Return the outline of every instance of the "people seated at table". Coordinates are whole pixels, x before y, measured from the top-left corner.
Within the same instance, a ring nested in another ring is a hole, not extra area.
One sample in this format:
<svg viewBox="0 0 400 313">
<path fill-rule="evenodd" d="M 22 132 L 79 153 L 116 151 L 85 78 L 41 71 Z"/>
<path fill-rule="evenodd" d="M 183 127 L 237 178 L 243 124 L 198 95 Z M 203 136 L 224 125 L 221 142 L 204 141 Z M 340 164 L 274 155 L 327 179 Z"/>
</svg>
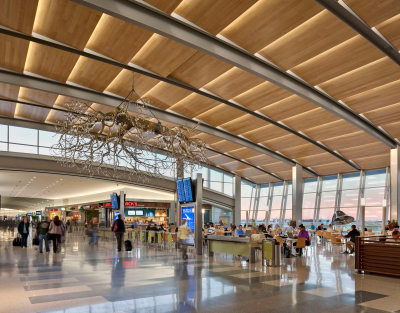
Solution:
<svg viewBox="0 0 400 313">
<path fill-rule="evenodd" d="M 324 230 L 324 224 L 322 224 L 318 226 L 317 230 Z"/>
<path fill-rule="evenodd" d="M 355 237 L 360 236 L 360 232 L 357 230 L 355 225 L 352 225 L 351 227 L 351 231 L 345 236 L 344 237 L 348 238 L 352 238 L 346 243 L 346 247 L 349 251 L 346 250 L 346 253 L 350 253 L 350 254 L 354 253 L 355 241 L 356 241 Z"/>
<path fill-rule="evenodd" d="M 306 240 L 306 244 L 308 247 L 311 243 L 308 232 L 306 230 L 303 224 L 302 224 L 298 226 L 299 230 L 299 234 L 295 237 L 301 238 L 305 238 Z M 296 251 L 299 256 L 302 256 L 302 248 L 296 248 Z M 293 246 L 296 246 L 297 243 L 294 243 Z"/>
<path fill-rule="evenodd" d="M 245 231 L 243 229 L 242 225 L 238 225 L 240 226 L 236 229 L 234 234 L 237 235 L 245 235 Z"/>
<path fill-rule="evenodd" d="M 266 232 L 266 228 L 264 224 L 260 224 L 262 225 L 259 225 L 259 231 L 262 232 Z"/>
<path fill-rule="evenodd" d="M 279 225 L 277 222 L 274 226 L 274 228 L 275 230 L 281 227 Z"/>
<path fill-rule="evenodd" d="M 236 227 L 235 223 L 232 223 L 231 226 L 231 230 L 234 231 L 235 231 L 237 227 Z"/>
<path fill-rule="evenodd" d="M 212 227 L 214 227 L 214 223 L 210 220 L 209 222 L 209 226 Z"/>
<path fill-rule="evenodd" d="M 315 230 L 316 226 L 312 223 L 310 227 L 311 230 Z"/>
<path fill-rule="evenodd" d="M 392 233 L 392 239 L 400 239 L 400 234 L 399 230 L 394 230 Z"/>
</svg>

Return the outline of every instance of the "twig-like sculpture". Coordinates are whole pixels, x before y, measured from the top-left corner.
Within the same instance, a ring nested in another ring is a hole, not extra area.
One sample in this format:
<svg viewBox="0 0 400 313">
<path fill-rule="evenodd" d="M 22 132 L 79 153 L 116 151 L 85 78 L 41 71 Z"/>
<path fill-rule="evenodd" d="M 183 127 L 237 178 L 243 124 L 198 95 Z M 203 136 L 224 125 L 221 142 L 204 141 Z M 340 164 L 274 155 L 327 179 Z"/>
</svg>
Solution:
<svg viewBox="0 0 400 313">
<path fill-rule="evenodd" d="M 111 177 L 119 178 L 126 175 L 128 180 L 135 176 L 140 180 L 145 181 L 153 177 L 160 177 L 165 173 L 173 170 L 174 165 L 181 164 L 186 171 L 200 167 L 202 163 L 208 163 L 205 152 L 206 144 L 200 139 L 196 137 L 196 127 L 192 128 L 178 126 L 171 128 L 151 121 L 152 117 L 142 112 L 147 111 L 152 114 L 147 103 L 138 96 L 139 101 L 132 101 L 131 96 L 134 91 L 132 87 L 131 94 L 117 107 L 113 111 L 105 113 L 95 110 L 88 105 L 78 101 L 72 101 L 64 104 L 68 111 L 64 115 L 64 119 L 55 127 L 60 135 L 58 143 L 52 147 L 53 153 L 61 164 L 72 167 L 76 167 L 80 171 L 85 171 L 90 175 L 101 174 Z M 136 106 L 138 114 L 128 112 L 129 106 Z M 165 151 L 165 157 L 157 153 L 158 148 Z"/>
</svg>

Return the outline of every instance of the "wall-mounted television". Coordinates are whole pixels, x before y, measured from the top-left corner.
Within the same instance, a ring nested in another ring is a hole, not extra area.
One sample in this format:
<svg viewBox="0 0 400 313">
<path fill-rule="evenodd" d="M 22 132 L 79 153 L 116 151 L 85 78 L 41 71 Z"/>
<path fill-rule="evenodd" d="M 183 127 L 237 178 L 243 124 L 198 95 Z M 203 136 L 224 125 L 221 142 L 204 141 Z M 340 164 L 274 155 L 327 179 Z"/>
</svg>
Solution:
<svg viewBox="0 0 400 313">
<path fill-rule="evenodd" d="M 112 207 L 114 209 L 118 209 L 119 207 L 119 202 L 118 199 L 119 201 L 118 197 L 119 198 L 117 194 L 115 193 L 114 193 L 110 195 Z"/>
<path fill-rule="evenodd" d="M 143 216 L 144 215 L 144 211 L 142 210 L 136 210 L 136 216 Z"/>
<path fill-rule="evenodd" d="M 128 216 L 135 216 L 136 215 L 136 211 L 132 210 L 134 211 L 130 210 L 128 212 Z"/>
</svg>

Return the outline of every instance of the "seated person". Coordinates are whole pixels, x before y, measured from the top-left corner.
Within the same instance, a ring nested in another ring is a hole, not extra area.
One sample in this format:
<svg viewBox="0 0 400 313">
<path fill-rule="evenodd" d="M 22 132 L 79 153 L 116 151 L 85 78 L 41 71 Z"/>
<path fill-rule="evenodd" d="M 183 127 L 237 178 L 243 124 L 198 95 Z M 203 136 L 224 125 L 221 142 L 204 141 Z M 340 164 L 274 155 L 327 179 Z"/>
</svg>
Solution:
<svg viewBox="0 0 400 313">
<path fill-rule="evenodd" d="M 351 227 L 351 231 L 345 236 L 344 237 L 348 238 L 352 238 L 346 244 L 347 249 L 349 249 L 349 252 L 346 250 L 346 254 L 347 253 L 354 253 L 355 241 L 356 241 L 355 237 L 358 236 L 360 236 L 360 232 L 357 230 L 355 225 L 352 225 Z"/>
<path fill-rule="evenodd" d="M 243 229 L 242 225 L 238 225 L 240 226 L 236 229 L 234 234 L 237 235 L 245 235 L 245 231 Z"/>
<path fill-rule="evenodd" d="M 266 232 L 266 228 L 264 224 L 261 224 L 259 227 L 259 231 L 264 232 Z"/>
<path fill-rule="evenodd" d="M 311 230 L 315 230 L 316 226 L 312 223 L 310 228 Z"/>
<path fill-rule="evenodd" d="M 400 232 L 398 230 L 394 230 L 392 233 L 392 239 L 400 239 Z"/>
<path fill-rule="evenodd" d="M 259 234 L 257 233 L 258 231 L 257 227 L 252 227 L 251 230 L 251 241 L 254 242 L 263 242 L 261 241 L 265 238 L 263 233 Z"/>
<path fill-rule="evenodd" d="M 214 225 L 212 221 L 210 219 L 209 225 L 210 227 L 214 227 Z"/>
<path fill-rule="evenodd" d="M 232 223 L 231 226 L 231 230 L 234 231 L 235 231 L 237 227 L 236 227 L 235 223 Z"/>
<path fill-rule="evenodd" d="M 308 232 L 306 230 L 303 224 L 299 225 L 299 231 L 300 231 L 297 237 L 299 238 L 303 237 L 306 238 L 306 245 L 309 246 L 311 244 Z M 301 256 L 302 256 L 302 248 L 296 248 L 296 252 Z M 297 243 L 294 243 L 293 246 L 296 246 Z"/>
<path fill-rule="evenodd" d="M 318 229 L 316 230 L 324 230 L 324 226 L 323 228 L 324 224 L 322 224 L 316 228 Z"/>
</svg>

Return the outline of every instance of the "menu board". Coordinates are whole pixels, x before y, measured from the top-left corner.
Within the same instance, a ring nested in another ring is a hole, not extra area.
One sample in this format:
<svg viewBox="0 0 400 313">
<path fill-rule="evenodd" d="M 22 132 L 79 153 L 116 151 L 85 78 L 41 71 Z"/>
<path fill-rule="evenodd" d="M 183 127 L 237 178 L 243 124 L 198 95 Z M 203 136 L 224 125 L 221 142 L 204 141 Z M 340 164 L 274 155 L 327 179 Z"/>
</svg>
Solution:
<svg viewBox="0 0 400 313">
<path fill-rule="evenodd" d="M 183 184 L 185 196 L 186 202 L 192 202 L 194 201 L 193 194 L 191 179 L 192 178 L 184 178 L 183 180 Z"/>
<path fill-rule="evenodd" d="M 178 200 L 181 204 L 182 203 L 186 202 L 186 199 L 184 191 L 183 181 L 181 180 L 177 180 L 176 183 L 177 186 Z"/>
<path fill-rule="evenodd" d="M 136 215 L 139 216 L 143 216 L 144 215 L 144 211 L 142 210 L 136 210 Z"/>
<path fill-rule="evenodd" d="M 128 216 L 135 216 L 136 215 L 136 211 L 130 211 L 132 210 L 128 211 Z"/>
<path fill-rule="evenodd" d="M 182 220 L 185 219 L 187 220 L 187 225 L 193 232 L 194 230 L 195 225 L 194 223 L 195 215 L 195 211 L 194 206 L 189 206 L 191 207 L 182 207 Z"/>
</svg>

